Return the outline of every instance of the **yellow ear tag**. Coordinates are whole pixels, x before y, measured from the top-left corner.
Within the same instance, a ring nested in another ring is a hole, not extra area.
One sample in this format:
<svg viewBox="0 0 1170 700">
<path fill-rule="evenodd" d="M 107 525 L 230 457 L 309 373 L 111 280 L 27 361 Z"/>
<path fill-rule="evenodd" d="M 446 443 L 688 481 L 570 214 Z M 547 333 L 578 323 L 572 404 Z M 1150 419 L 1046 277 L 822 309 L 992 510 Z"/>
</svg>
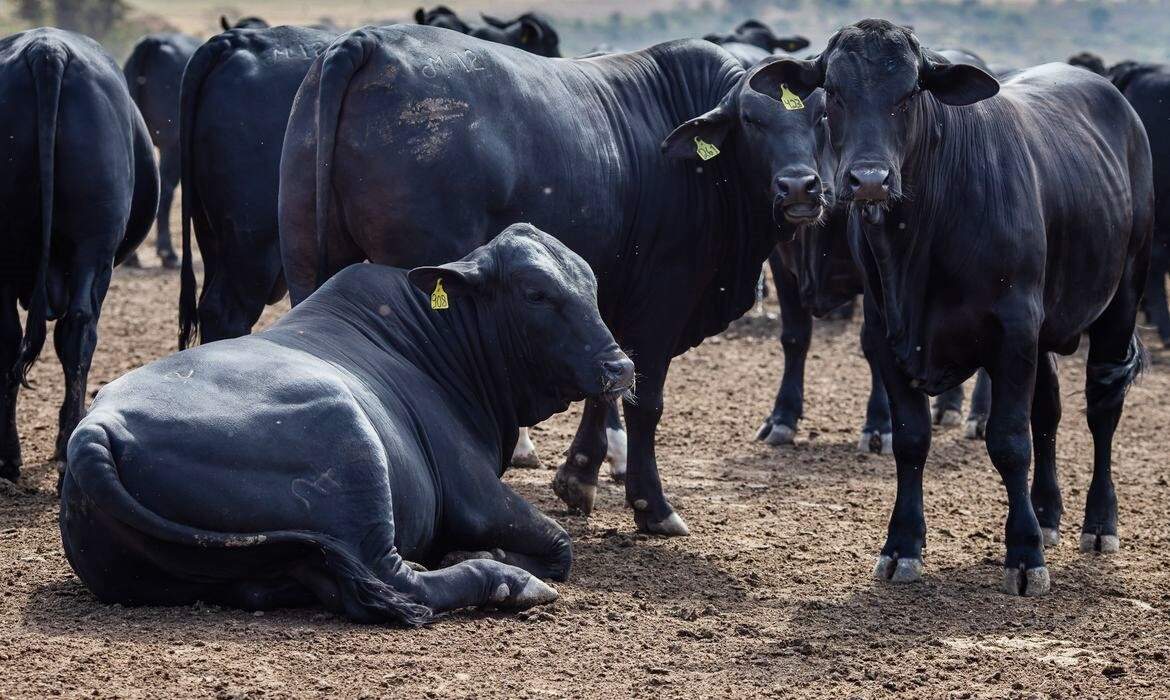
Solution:
<svg viewBox="0 0 1170 700">
<path fill-rule="evenodd" d="M 803 110 L 805 106 L 800 97 L 788 89 L 786 85 L 781 84 L 781 101 L 784 107 L 788 110 Z"/>
<path fill-rule="evenodd" d="M 704 161 L 710 160 L 720 154 L 719 149 L 714 145 L 703 140 L 698 137 L 694 137 L 697 155 Z"/>
<path fill-rule="evenodd" d="M 449 304 L 448 297 L 443 287 L 441 279 L 438 279 L 434 290 L 431 296 L 431 308 L 436 310 L 449 309 Z"/>
</svg>

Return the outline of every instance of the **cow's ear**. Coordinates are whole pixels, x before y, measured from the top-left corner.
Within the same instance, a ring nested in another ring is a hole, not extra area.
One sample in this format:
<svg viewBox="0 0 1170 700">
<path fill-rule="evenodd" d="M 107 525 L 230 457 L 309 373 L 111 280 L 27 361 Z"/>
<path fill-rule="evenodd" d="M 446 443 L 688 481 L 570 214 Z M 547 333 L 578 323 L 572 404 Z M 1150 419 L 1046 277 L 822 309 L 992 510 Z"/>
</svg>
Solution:
<svg viewBox="0 0 1170 700">
<path fill-rule="evenodd" d="M 481 12 L 481 19 L 487 24 L 496 28 L 505 29 L 510 25 L 510 22 L 502 20 L 493 16 Z"/>
<path fill-rule="evenodd" d="M 924 67 L 920 72 L 922 88 L 931 92 L 941 103 L 954 106 L 966 106 L 993 97 L 999 92 L 999 82 L 993 77 L 977 67 L 965 64 L 938 63 L 927 60 Z"/>
<path fill-rule="evenodd" d="M 426 16 L 425 10 L 423 7 L 419 7 L 414 14 L 414 18 L 416 23 L 421 25 L 427 23 L 425 22 Z"/>
<path fill-rule="evenodd" d="M 441 280 L 443 289 L 449 296 L 461 296 L 473 293 L 484 284 L 486 277 L 482 265 L 476 260 L 463 259 L 441 265 L 417 267 L 409 271 L 408 278 L 411 283 L 427 294 L 433 294 Z"/>
<path fill-rule="evenodd" d="M 529 17 L 525 16 L 520 18 L 519 23 L 520 25 L 518 38 L 521 44 L 525 46 L 537 45 L 543 42 L 544 38 L 544 28 L 536 21 Z"/>
<path fill-rule="evenodd" d="M 810 42 L 807 38 L 798 35 L 790 37 L 779 37 L 773 38 L 770 42 L 772 50 L 779 49 L 787 53 L 793 53 L 809 46 Z"/>
<path fill-rule="evenodd" d="M 726 100 L 713 110 L 692 119 L 677 127 L 664 141 L 661 147 L 663 154 L 670 158 L 683 159 L 697 159 L 708 160 L 718 154 L 718 149 L 734 125 L 735 115 L 730 105 Z"/>
<path fill-rule="evenodd" d="M 753 70 L 748 82 L 749 87 L 754 91 L 779 101 L 785 88 L 795 94 L 803 100 L 808 98 L 823 83 L 823 74 L 820 63 L 815 60 L 806 60 L 784 57 L 765 63 Z"/>
<path fill-rule="evenodd" d="M 226 15 L 221 15 L 220 20 L 220 24 L 224 31 L 230 30 L 232 28 L 230 23 Z"/>
</svg>

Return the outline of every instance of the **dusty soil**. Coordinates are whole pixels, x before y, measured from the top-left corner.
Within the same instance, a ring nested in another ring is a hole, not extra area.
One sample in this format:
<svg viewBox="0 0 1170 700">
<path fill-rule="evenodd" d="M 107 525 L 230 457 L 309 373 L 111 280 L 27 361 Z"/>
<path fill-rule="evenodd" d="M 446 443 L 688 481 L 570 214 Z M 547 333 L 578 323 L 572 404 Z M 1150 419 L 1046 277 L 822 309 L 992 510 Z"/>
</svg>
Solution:
<svg viewBox="0 0 1170 700">
<path fill-rule="evenodd" d="M 1048 554 L 1055 588 L 1045 599 L 1014 599 L 998 593 L 1005 497 L 981 444 L 964 440 L 957 429 L 937 434 L 925 484 L 930 541 L 924 582 L 898 587 L 872 582 L 869 569 L 882 540 L 894 489 L 892 459 L 854 451 L 869 379 L 858 350 L 856 323 L 818 324 L 809 369 L 808 408 L 799 447 L 776 450 L 751 441 L 771 402 L 781 360 L 774 317 L 745 320 L 675 362 L 658 444 L 669 496 L 692 527 L 689 539 L 657 539 L 635 534 L 619 488 L 606 483 L 593 518 L 568 514 L 549 490 L 550 470 L 509 473 L 509 482 L 563 523 L 574 537 L 576 564 L 558 603 L 529 615 L 455 614 L 419 631 L 355 625 L 312 608 L 259 614 L 202 606 L 173 609 L 125 609 L 100 605 L 73 575 L 60 550 L 50 452 L 60 394 L 60 372 L 49 351 L 34 373 L 36 388 L 21 395 L 20 422 L 27 464 L 21 484 L 0 483 L 0 696 L 244 697 L 359 696 L 503 697 L 758 696 L 1082 697 L 1164 695 L 1170 679 L 1170 484 L 1167 480 L 1170 370 L 1166 354 L 1133 392 L 1116 441 L 1115 475 L 1120 500 L 1122 552 L 1108 559 L 1076 552 L 1077 528 L 1090 472 L 1090 440 L 1083 422 L 1082 358 L 1061 362 L 1065 415 L 1058 453 L 1068 512 L 1062 546 Z M 119 270 L 106 303 L 90 389 L 175 348 L 177 275 L 159 269 Z M 567 413 L 540 427 L 534 435 L 546 461 L 553 462 L 570 441 L 575 415 Z"/>
</svg>

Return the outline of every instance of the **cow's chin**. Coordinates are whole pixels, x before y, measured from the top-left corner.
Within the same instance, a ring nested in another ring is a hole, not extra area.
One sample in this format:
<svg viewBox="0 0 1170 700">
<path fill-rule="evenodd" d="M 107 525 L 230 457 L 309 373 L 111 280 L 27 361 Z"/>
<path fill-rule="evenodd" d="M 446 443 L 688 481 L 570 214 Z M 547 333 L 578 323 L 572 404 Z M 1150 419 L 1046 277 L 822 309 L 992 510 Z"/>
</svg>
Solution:
<svg viewBox="0 0 1170 700">
<path fill-rule="evenodd" d="M 824 206 L 818 202 L 800 202 L 785 204 L 781 198 L 774 199 L 773 214 L 774 221 L 778 226 L 784 223 L 797 227 L 817 224 L 822 220 L 825 210 Z"/>
</svg>

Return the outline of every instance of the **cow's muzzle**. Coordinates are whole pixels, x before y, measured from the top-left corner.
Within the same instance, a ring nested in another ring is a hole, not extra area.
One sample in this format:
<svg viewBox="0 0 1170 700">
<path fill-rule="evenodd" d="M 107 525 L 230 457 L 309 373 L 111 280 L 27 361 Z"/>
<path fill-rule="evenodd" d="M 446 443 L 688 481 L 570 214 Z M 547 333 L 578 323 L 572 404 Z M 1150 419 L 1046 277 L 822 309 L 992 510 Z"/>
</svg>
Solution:
<svg viewBox="0 0 1170 700">
<path fill-rule="evenodd" d="M 635 381 L 635 369 L 632 361 L 623 353 L 615 358 L 601 361 L 601 393 L 604 398 L 615 401 L 625 395 L 633 389 Z"/>
<path fill-rule="evenodd" d="M 806 225 L 820 220 L 824 213 L 826 204 L 822 183 L 818 175 L 810 171 L 800 173 L 783 175 L 775 178 L 774 187 L 776 195 L 774 200 L 773 215 L 777 225 L 783 220 L 794 225 Z"/>
</svg>

